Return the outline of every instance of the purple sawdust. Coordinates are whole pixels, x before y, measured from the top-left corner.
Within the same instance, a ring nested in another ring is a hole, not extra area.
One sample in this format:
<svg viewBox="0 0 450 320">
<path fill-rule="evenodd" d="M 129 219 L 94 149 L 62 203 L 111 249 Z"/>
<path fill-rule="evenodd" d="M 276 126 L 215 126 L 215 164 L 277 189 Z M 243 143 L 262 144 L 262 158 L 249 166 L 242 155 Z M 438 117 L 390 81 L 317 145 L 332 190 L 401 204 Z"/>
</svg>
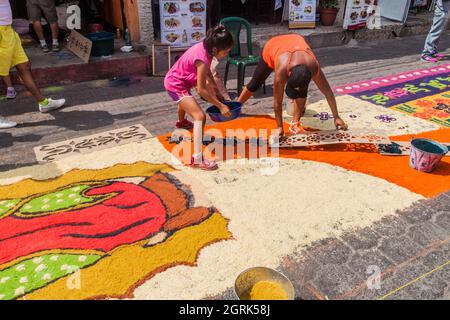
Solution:
<svg viewBox="0 0 450 320">
<path fill-rule="evenodd" d="M 393 121 L 396 121 L 397 119 L 393 117 L 386 115 L 381 115 L 374 117 L 374 118 L 381 121 L 382 122 L 389 123 Z"/>
<path fill-rule="evenodd" d="M 333 115 L 326 112 L 323 112 L 316 114 L 312 117 L 318 118 L 323 121 L 329 120 L 329 119 L 333 118 Z"/>
</svg>

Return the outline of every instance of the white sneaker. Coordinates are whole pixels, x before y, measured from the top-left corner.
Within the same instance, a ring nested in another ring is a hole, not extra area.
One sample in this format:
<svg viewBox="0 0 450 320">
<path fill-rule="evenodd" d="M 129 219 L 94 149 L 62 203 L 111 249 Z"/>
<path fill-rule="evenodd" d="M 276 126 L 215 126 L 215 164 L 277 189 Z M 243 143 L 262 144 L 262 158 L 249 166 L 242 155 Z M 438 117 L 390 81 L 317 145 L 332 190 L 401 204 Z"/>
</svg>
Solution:
<svg viewBox="0 0 450 320">
<path fill-rule="evenodd" d="M 4 118 L 0 117 L 0 129 L 5 129 L 14 127 L 18 124 L 16 122 L 10 121 Z"/>
<path fill-rule="evenodd" d="M 48 104 L 44 106 L 40 104 L 39 103 L 39 108 L 40 112 L 44 113 L 52 111 L 60 108 L 63 107 L 66 101 L 65 99 L 54 100 L 50 98 L 48 98 Z"/>
</svg>

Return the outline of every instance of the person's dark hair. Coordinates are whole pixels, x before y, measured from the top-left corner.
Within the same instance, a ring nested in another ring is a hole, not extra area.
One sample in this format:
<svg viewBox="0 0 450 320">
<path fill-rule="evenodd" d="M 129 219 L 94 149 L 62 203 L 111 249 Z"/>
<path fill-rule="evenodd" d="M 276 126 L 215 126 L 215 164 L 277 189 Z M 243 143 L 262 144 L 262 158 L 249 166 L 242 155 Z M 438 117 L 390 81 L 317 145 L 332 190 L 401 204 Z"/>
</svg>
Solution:
<svg viewBox="0 0 450 320">
<path fill-rule="evenodd" d="M 234 42 L 232 34 L 227 30 L 225 26 L 219 25 L 209 29 L 206 34 L 204 41 L 204 45 L 209 55 L 213 56 L 213 47 L 220 51 L 226 50 L 233 47 Z"/>
<path fill-rule="evenodd" d="M 285 92 L 288 97 L 292 99 L 306 98 L 310 81 L 311 81 L 312 75 L 309 69 L 304 65 L 297 65 L 292 69 L 288 80 L 286 84 Z"/>
</svg>

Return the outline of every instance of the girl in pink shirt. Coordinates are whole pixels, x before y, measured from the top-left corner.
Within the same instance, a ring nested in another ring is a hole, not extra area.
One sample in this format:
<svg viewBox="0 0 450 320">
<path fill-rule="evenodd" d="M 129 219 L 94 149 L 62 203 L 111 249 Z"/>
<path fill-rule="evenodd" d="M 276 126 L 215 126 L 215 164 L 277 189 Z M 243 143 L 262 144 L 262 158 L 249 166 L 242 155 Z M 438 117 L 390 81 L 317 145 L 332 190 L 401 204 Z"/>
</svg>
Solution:
<svg viewBox="0 0 450 320">
<path fill-rule="evenodd" d="M 166 75 L 164 82 L 165 87 L 169 95 L 178 105 L 179 120 L 176 127 L 193 127 L 194 154 L 191 158 L 190 167 L 206 170 L 214 170 L 218 168 L 217 164 L 213 161 L 203 159 L 202 150 L 203 131 L 206 120 L 206 115 L 191 93 L 191 89 L 196 86 L 199 94 L 206 101 L 218 107 L 223 116 L 231 116 L 229 108 L 223 103 L 224 99 L 219 90 L 210 69 L 213 58 L 221 59 L 227 56 L 233 46 L 233 38 L 230 32 L 223 26 L 217 26 L 208 30 L 205 40 L 193 46 L 182 55 Z M 194 124 L 184 118 L 187 112 L 194 120 Z"/>
</svg>

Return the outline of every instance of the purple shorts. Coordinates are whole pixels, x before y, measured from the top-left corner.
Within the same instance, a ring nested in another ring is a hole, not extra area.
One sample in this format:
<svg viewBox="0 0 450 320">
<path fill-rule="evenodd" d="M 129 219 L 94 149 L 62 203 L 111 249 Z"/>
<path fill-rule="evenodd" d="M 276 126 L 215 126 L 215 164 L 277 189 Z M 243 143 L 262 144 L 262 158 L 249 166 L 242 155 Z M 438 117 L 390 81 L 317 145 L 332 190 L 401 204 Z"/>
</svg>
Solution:
<svg viewBox="0 0 450 320">
<path fill-rule="evenodd" d="M 187 97 L 192 97 L 192 95 L 190 91 L 188 90 L 189 91 L 179 92 L 167 91 L 168 95 L 172 98 L 173 102 L 174 100 L 177 104 L 178 103 L 183 99 Z"/>
</svg>

